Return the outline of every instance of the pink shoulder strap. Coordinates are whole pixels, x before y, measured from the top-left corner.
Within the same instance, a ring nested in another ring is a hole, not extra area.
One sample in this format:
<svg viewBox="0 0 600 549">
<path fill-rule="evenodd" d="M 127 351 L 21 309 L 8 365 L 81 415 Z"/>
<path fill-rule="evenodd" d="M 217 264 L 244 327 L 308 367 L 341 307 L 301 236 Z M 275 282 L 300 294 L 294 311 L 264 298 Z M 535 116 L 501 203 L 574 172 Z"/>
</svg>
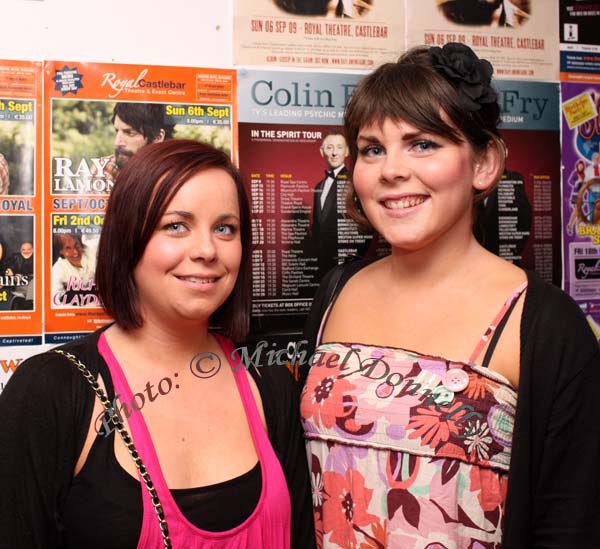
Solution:
<svg viewBox="0 0 600 549">
<path fill-rule="evenodd" d="M 516 289 L 509 297 L 503 305 L 498 313 L 486 330 L 469 358 L 469 362 L 473 363 L 480 354 L 485 346 L 489 341 L 499 324 L 512 306 L 524 291 L 527 287 L 527 281 L 517 287 Z"/>
</svg>

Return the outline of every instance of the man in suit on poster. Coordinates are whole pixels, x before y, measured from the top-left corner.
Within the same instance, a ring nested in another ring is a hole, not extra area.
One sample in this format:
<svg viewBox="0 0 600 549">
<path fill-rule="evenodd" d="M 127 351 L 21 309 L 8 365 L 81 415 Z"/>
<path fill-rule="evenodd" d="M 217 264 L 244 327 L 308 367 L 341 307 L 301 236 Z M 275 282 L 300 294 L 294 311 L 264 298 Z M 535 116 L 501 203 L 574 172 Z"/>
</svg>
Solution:
<svg viewBox="0 0 600 549">
<path fill-rule="evenodd" d="M 300 15 L 353 18 L 360 17 L 371 9 L 372 0 L 275 0 L 275 4 L 283 10 L 289 13 Z"/>
<path fill-rule="evenodd" d="M 437 0 L 439 8 L 446 18 L 454 23 L 469 25 L 486 25 L 494 27 L 518 27 L 526 23 L 529 18 L 529 0 Z"/>
<path fill-rule="evenodd" d="M 345 166 L 345 160 L 350 153 L 344 136 L 338 130 L 333 130 L 323 139 L 320 149 L 321 156 L 326 160 L 327 166 L 324 178 L 315 187 L 313 199 L 313 208 L 311 230 L 311 237 L 313 252 L 317 259 L 319 269 L 318 276 L 320 280 L 325 273 L 337 264 L 338 248 L 338 195 L 340 191 L 344 192 L 348 178 L 348 172 Z"/>
</svg>

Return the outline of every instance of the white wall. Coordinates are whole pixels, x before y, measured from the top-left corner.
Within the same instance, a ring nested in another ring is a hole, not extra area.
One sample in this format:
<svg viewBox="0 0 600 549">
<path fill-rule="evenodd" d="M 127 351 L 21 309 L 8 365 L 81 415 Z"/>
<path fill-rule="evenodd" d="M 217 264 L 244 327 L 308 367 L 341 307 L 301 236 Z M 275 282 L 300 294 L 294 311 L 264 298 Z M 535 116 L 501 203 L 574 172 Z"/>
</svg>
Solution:
<svg viewBox="0 0 600 549">
<path fill-rule="evenodd" d="M 219 67 L 232 68 L 232 26 L 233 0 L 169 0 L 164 2 L 154 0 L 0 0 L 0 59 L 86 61 L 164 65 Z"/>
</svg>

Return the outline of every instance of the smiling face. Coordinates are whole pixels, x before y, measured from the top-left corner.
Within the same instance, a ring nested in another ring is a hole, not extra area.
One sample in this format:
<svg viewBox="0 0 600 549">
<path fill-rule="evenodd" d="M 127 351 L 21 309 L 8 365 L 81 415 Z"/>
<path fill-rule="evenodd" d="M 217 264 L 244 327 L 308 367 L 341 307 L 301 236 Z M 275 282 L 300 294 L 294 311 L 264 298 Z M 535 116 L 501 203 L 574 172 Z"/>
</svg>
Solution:
<svg viewBox="0 0 600 549">
<path fill-rule="evenodd" d="M 382 125 L 375 123 L 361 128 L 357 139 L 358 153 L 353 175 L 353 184 L 367 217 L 375 229 L 396 249 L 410 251 L 421 249 L 440 239 L 472 239 L 472 209 L 474 188 L 483 189 L 494 182 L 488 177 L 482 177 L 471 147 L 465 142 L 458 144 L 437 135 L 425 133 L 404 121 L 396 122 L 386 118 Z"/>
<path fill-rule="evenodd" d="M 235 284 L 240 267 L 242 252 L 240 233 L 240 214 L 235 183 L 228 173 L 220 169 L 210 168 L 194 175 L 180 188 L 166 208 L 134 271 L 140 313 L 145 321 L 150 319 L 156 322 L 193 321 L 207 324 L 210 316 L 227 299 Z"/>
<path fill-rule="evenodd" d="M 83 247 L 81 242 L 77 239 L 68 235 L 61 235 L 60 238 L 61 247 L 59 251 L 61 257 L 67 260 L 72 265 L 76 267 L 81 267 L 82 255 Z"/>
<path fill-rule="evenodd" d="M 28 242 L 23 242 L 20 248 L 20 253 L 22 257 L 26 259 L 30 258 L 33 254 L 33 246 L 32 244 Z"/>
<path fill-rule="evenodd" d="M 344 136 L 340 134 L 334 134 L 326 137 L 323 142 L 321 149 L 321 154 L 326 160 L 328 165 L 331 169 L 335 169 L 343 165 L 345 160 L 349 153 L 349 151 Z"/>
</svg>

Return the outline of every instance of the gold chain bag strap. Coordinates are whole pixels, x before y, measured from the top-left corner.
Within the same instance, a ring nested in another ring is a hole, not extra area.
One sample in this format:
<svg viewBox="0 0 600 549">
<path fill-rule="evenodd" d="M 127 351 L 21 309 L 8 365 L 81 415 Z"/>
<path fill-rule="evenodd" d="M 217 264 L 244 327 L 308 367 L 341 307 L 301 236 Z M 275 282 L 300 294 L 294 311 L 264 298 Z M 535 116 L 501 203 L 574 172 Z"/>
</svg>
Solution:
<svg viewBox="0 0 600 549">
<path fill-rule="evenodd" d="M 59 349 L 55 349 L 54 352 L 63 356 L 76 366 L 90 385 L 101 402 L 109 416 L 110 420 L 120 435 L 126 447 L 130 454 L 151 498 L 152 504 L 157 515 L 165 549 L 172 549 L 166 518 L 156 490 L 148 472 L 130 436 L 117 412 L 87 367 L 74 355 Z"/>
</svg>

